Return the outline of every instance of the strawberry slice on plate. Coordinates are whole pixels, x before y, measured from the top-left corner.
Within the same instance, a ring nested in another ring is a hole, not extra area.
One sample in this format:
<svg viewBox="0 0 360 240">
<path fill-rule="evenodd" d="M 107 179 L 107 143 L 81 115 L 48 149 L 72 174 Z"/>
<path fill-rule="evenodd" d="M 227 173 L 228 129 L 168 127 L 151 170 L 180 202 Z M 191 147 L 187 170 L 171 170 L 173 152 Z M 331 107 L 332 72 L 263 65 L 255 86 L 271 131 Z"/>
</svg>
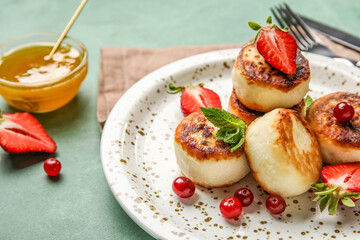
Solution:
<svg viewBox="0 0 360 240">
<path fill-rule="evenodd" d="M 46 152 L 51 153 L 55 152 L 57 147 L 55 142 L 53 140 L 47 133 L 40 123 L 30 113 L 24 112 L 25 113 L 4 114 L 0 114 L 0 146 L 6 151 L 10 153 L 16 153 L 39 152 Z"/>
<path fill-rule="evenodd" d="M 221 101 L 217 93 L 207 88 L 203 87 L 205 84 L 199 84 L 195 86 L 190 86 L 186 87 L 182 86 L 178 87 L 174 86 L 171 82 L 169 85 L 170 92 L 168 93 L 175 94 L 182 91 L 181 99 L 180 103 L 182 112 L 185 117 L 190 114 L 194 112 L 201 112 L 200 107 L 212 107 L 222 109 Z"/>
<path fill-rule="evenodd" d="M 336 212 L 337 207 L 339 200 L 344 205 L 351 207 L 354 207 L 355 205 L 354 201 L 360 198 L 360 161 L 355 163 L 346 163 L 342 164 L 332 165 L 325 166 L 322 170 L 321 175 L 324 182 L 323 183 L 315 184 L 310 185 L 319 192 L 314 193 L 318 196 L 312 201 L 320 201 L 320 210 L 323 211 L 328 205 L 329 213 L 333 216 Z"/>
<path fill-rule="evenodd" d="M 256 41 L 258 51 L 271 66 L 287 74 L 294 74 L 296 71 L 296 64 L 297 44 L 295 39 L 287 32 L 288 28 L 280 29 L 276 24 L 272 24 L 272 20 L 271 15 L 267 20 L 267 27 L 261 27 L 258 23 L 249 22 L 249 26 L 254 30 L 259 31 L 254 41 L 254 44 Z"/>
</svg>

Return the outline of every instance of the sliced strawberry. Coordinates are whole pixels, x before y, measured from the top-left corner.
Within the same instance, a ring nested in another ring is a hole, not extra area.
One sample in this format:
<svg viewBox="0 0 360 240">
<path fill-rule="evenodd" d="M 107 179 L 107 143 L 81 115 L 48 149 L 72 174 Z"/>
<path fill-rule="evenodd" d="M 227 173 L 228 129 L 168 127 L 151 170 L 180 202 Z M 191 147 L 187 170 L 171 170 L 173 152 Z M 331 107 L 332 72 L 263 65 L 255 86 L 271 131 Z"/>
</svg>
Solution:
<svg viewBox="0 0 360 240">
<path fill-rule="evenodd" d="M 297 44 L 295 39 L 287 32 L 289 28 L 280 29 L 276 24 L 272 24 L 272 20 L 271 16 L 268 17 L 266 27 L 261 27 L 258 23 L 249 22 L 249 25 L 253 30 L 258 31 L 253 44 L 256 42 L 258 51 L 271 66 L 278 69 L 286 74 L 294 74 L 296 71 L 296 64 Z"/>
<path fill-rule="evenodd" d="M 319 192 L 316 192 L 317 197 L 312 201 L 320 201 L 320 208 L 322 212 L 329 205 L 329 213 L 332 215 L 336 213 L 336 209 L 339 201 L 343 204 L 350 207 L 356 206 L 355 205 L 354 201 L 360 198 L 360 162 L 356 163 L 348 163 L 333 165 L 329 165 L 323 168 L 321 175 L 324 183 L 316 184 L 312 184 L 312 188 L 319 190 Z"/>
<path fill-rule="evenodd" d="M 0 118 L 0 146 L 6 151 L 10 153 L 42 152 L 48 152 L 50 153 L 55 152 L 57 147 L 55 143 L 46 132 L 40 123 L 29 113 L 25 112 L 26 113 L 4 114 Z"/>
<path fill-rule="evenodd" d="M 174 93 L 182 92 L 180 104 L 183 115 L 186 116 L 194 112 L 201 112 L 200 107 L 212 107 L 221 109 L 222 107 L 220 99 L 217 93 L 207 88 L 203 88 L 203 83 L 195 86 L 183 87 L 176 87 L 171 83 L 169 86 L 171 93 L 176 94 Z"/>
<path fill-rule="evenodd" d="M 296 63 L 295 63 L 297 51 L 297 45 L 296 41 L 289 33 L 285 32 L 279 30 L 274 28 L 264 29 L 257 42 L 257 48 L 259 52 L 271 66 L 287 74 L 294 74 L 296 71 Z"/>
<path fill-rule="evenodd" d="M 356 162 L 358 163 L 351 163 L 332 165 L 325 166 L 322 171 L 321 175 L 324 182 L 332 185 L 336 185 L 339 186 L 348 191 L 360 192 L 360 162 Z"/>
</svg>

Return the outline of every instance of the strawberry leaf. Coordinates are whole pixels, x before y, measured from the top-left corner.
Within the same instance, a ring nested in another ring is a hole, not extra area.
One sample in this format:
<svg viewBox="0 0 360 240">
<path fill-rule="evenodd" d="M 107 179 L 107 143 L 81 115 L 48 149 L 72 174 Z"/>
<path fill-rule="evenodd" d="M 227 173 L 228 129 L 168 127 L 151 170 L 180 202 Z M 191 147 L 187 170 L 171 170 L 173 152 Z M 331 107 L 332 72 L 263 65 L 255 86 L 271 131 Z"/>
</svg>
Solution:
<svg viewBox="0 0 360 240">
<path fill-rule="evenodd" d="M 328 210 L 330 215 L 335 215 L 337 210 L 338 203 L 340 198 L 338 197 L 331 196 L 329 202 L 329 206 Z"/>
<path fill-rule="evenodd" d="M 272 24 L 272 18 L 273 17 L 269 16 L 266 21 L 266 23 L 268 26 Z"/>
<path fill-rule="evenodd" d="M 333 193 L 338 187 L 339 186 L 334 186 L 333 188 L 324 190 L 324 191 L 319 192 L 315 192 L 315 195 L 324 195 Z"/>
<path fill-rule="evenodd" d="M 320 205 L 320 210 L 322 213 L 324 209 L 329 205 L 330 199 L 330 195 L 326 195 L 326 197 L 321 200 Z"/>
<path fill-rule="evenodd" d="M 176 87 L 173 83 L 170 83 L 169 86 L 170 91 L 166 91 L 171 94 L 175 94 L 181 92 L 186 88 L 183 86 Z"/>
<path fill-rule="evenodd" d="M 253 22 L 248 22 L 249 27 L 256 31 L 260 30 L 261 28 L 262 27 L 258 24 Z"/>
<path fill-rule="evenodd" d="M 354 207 L 355 205 L 354 201 L 350 198 L 348 197 L 342 197 L 341 200 L 344 205 L 350 207 Z"/>
<path fill-rule="evenodd" d="M 326 189 L 327 185 L 326 183 L 321 183 L 315 184 L 317 183 L 311 183 L 311 187 L 319 191 L 322 191 Z"/>
<path fill-rule="evenodd" d="M 328 195 L 319 195 L 315 197 L 312 201 L 320 201 L 326 197 Z"/>
<path fill-rule="evenodd" d="M 348 196 L 351 197 L 355 199 L 360 199 L 360 193 L 353 193 Z"/>
</svg>

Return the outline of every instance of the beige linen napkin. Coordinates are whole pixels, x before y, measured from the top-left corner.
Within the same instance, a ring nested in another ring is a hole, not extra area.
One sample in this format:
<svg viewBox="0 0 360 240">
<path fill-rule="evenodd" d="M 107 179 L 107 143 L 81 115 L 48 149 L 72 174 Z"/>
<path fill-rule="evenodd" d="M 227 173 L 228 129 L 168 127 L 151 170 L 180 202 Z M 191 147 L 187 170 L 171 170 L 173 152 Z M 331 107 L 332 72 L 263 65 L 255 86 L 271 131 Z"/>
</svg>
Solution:
<svg viewBox="0 0 360 240">
<path fill-rule="evenodd" d="M 143 77 L 160 67 L 177 60 L 193 55 L 210 51 L 235 48 L 240 48 L 241 44 L 230 44 L 226 45 L 195 46 L 189 47 L 172 47 L 160 49 L 133 48 L 123 47 L 103 47 L 101 50 L 99 75 L 98 88 L 97 111 L 97 118 L 102 128 L 113 106 L 126 90 Z M 333 42 L 324 36 L 320 36 L 324 42 L 336 55 L 358 61 L 360 60 L 360 53 Z"/>
</svg>

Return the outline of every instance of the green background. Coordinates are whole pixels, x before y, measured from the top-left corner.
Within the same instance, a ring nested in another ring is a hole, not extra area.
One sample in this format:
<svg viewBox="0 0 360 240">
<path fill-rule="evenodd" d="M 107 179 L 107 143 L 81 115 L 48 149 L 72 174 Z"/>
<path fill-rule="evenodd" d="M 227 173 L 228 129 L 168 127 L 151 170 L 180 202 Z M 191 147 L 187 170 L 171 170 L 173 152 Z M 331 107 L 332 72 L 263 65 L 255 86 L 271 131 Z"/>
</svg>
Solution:
<svg viewBox="0 0 360 240">
<path fill-rule="evenodd" d="M 169 46 L 243 43 L 255 34 L 247 25 L 248 20 L 264 24 L 266 19 L 270 14 L 270 7 L 282 1 L 255 0 L 257 1 L 231 0 L 216 1 L 212 0 L 177 1 L 155 0 L 151 1 L 147 0 L 130 1 L 120 0 L 89 0 L 69 34 L 80 40 L 87 46 L 89 53 L 89 71 L 77 97 L 64 107 L 54 112 L 35 115 L 59 146 L 55 156 L 61 161 L 63 168 L 59 179 L 55 181 L 47 177 L 43 170 L 43 162 L 49 155 L 41 154 L 9 155 L 0 148 L 0 239 L 153 239 L 132 221 L 121 208 L 113 196 L 103 175 L 100 158 L 100 140 L 101 134 L 96 118 L 96 105 L 99 55 L 101 46 L 127 46 L 160 48 Z M 0 42 L 23 34 L 37 32 L 62 32 L 81 0 L 1 0 L 0 15 Z M 292 7 L 305 16 L 327 23 L 360 37 L 360 1 L 340 0 L 313 0 L 297 1 L 287 1 Z M 0 99 L 0 109 L 8 113 L 17 112 Z"/>
</svg>

